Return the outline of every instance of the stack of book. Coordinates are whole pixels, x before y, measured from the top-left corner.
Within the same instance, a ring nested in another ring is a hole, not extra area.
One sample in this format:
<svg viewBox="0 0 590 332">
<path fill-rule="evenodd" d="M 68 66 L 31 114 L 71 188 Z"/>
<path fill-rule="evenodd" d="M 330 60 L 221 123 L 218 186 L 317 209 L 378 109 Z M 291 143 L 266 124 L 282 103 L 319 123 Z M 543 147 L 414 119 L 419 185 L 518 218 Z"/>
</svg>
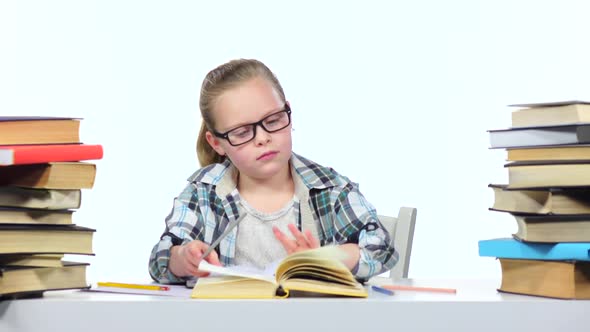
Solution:
<svg viewBox="0 0 590 332">
<path fill-rule="evenodd" d="M 67 262 L 62 259 L 65 254 L 75 254 L 92 255 L 92 241 L 94 230 L 74 224 L 72 216 L 81 204 L 81 189 L 93 188 L 97 165 L 82 161 L 101 159 L 103 154 L 102 146 L 82 144 L 79 137 L 80 119 L 49 117 L 1 117 L 0 119 L 0 298 L 38 296 L 49 290 L 87 288 L 86 273 L 87 263 Z"/>
<path fill-rule="evenodd" d="M 479 256 L 497 257 L 500 261 L 502 270 L 501 291 L 523 294 L 572 299 L 590 299 L 590 144 L 590 103 L 579 101 L 550 103 L 513 105 L 521 108 L 512 112 L 512 128 L 489 131 L 491 148 L 507 148 L 508 184 L 494 185 L 489 186 L 494 192 L 495 201 L 491 210 L 511 213 L 514 217 L 519 230 L 510 238 L 479 241 Z"/>
</svg>

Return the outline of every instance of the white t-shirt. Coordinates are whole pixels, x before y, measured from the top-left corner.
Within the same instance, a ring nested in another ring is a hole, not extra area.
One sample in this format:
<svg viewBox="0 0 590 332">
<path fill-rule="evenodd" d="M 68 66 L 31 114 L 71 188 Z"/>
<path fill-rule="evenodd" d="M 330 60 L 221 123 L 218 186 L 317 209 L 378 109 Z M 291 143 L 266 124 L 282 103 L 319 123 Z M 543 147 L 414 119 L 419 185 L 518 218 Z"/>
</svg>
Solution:
<svg viewBox="0 0 590 332">
<path fill-rule="evenodd" d="M 273 226 L 277 226 L 286 236 L 291 236 L 291 232 L 288 229 L 287 224 L 296 224 L 297 218 L 295 214 L 294 207 L 295 198 L 294 198 L 278 211 L 270 213 L 265 213 L 257 210 L 248 204 L 245 200 L 241 199 L 240 202 L 246 214 L 245 218 L 238 224 L 236 243 L 235 260 L 236 265 L 252 266 L 259 269 L 263 269 L 270 264 L 286 257 L 287 253 L 280 241 L 276 239 L 272 230 Z"/>
</svg>

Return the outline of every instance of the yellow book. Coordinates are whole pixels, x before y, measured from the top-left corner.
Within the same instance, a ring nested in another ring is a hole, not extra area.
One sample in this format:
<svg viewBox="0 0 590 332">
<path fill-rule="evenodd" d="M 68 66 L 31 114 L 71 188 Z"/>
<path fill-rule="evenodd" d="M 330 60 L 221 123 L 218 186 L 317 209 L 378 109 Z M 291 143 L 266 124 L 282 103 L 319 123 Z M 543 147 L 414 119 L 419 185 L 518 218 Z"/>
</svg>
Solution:
<svg viewBox="0 0 590 332">
<path fill-rule="evenodd" d="M 590 299 L 590 262 L 582 261 L 552 261 L 500 258 L 502 273 L 502 282 L 499 291 L 520 294 L 548 297 L 566 299 Z"/>
<path fill-rule="evenodd" d="M 78 289 L 88 288 L 86 277 L 86 270 L 89 263 L 67 262 L 63 262 L 63 266 L 51 267 L 9 266 L 0 266 L 0 272 L 2 276 L 0 279 L 0 300 L 4 297 L 11 298 L 37 296 L 46 291 L 53 290 Z"/>
<path fill-rule="evenodd" d="M 585 214 L 577 215 L 540 215 L 518 214 L 513 214 L 517 222 L 518 230 L 513 236 L 521 241 L 530 242 L 554 243 L 569 242 L 590 242 L 590 215 Z"/>
<path fill-rule="evenodd" d="M 73 210 L 54 210 L 36 209 L 14 208 L 6 208 L 0 207 L 0 224 L 72 224 L 72 218 Z"/>
<path fill-rule="evenodd" d="M 30 188 L 59 189 L 67 189 L 71 190 L 80 189 L 91 189 L 94 184 L 96 173 L 96 165 L 91 163 L 81 162 L 49 162 L 51 163 L 20 165 L 2 166 L 0 174 L 0 185 L 6 185 Z"/>
<path fill-rule="evenodd" d="M 327 246 L 316 249 L 298 252 L 290 255 L 270 268 L 263 271 L 256 271 L 248 270 L 238 267 L 222 267 L 210 265 L 202 261 L 198 268 L 212 273 L 209 277 L 199 278 L 191 294 L 191 298 L 228 299 L 261 299 L 284 298 L 291 296 L 334 296 L 367 297 L 367 291 L 354 277 L 342 261 L 346 254 L 334 246 Z"/>
<path fill-rule="evenodd" d="M 47 225 L 41 224 L 37 225 L 25 224 L 4 224 L 0 223 L 0 254 L 29 254 L 33 253 L 38 254 L 82 254 L 93 255 L 92 244 L 94 229 L 72 225 Z"/>
<path fill-rule="evenodd" d="M 572 145 L 545 146 L 539 147 L 513 148 L 507 149 L 507 161 L 529 161 L 552 160 L 590 160 L 590 145 L 578 144 Z"/>
<path fill-rule="evenodd" d="M 586 187 L 590 186 L 590 160 L 568 160 L 566 161 L 518 161 L 509 163 L 504 166 L 508 169 L 508 189 L 554 188 L 580 187 Z"/>
<path fill-rule="evenodd" d="M 62 260 L 64 254 L 2 254 L 0 257 L 0 266 L 17 266 L 40 267 L 59 267 L 64 266 Z"/>
<path fill-rule="evenodd" d="M 590 103 L 585 101 L 572 101 L 556 102 L 510 105 L 513 106 L 525 107 L 512 112 L 512 127 L 551 126 L 584 123 L 590 123 Z"/>
<path fill-rule="evenodd" d="M 507 185 L 491 184 L 488 186 L 494 190 L 494 203 L 491 209 L 493 210 L 517 213 L 548 214 L 559 215 L 582 214 L 590 214 L 590 190 L 587 188 L 568 188 L 564 189 L 554 188 L 550 188 L 530 190 L 507 190 Z"/>
</svg>

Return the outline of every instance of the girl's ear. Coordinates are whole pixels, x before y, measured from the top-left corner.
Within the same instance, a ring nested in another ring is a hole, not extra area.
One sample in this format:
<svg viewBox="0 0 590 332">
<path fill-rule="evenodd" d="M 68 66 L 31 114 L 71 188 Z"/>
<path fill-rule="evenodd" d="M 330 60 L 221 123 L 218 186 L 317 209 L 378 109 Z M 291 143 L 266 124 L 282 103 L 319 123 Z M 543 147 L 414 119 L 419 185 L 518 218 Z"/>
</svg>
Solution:
<svg viewBox="0 0 590 332">
<path fill-rule="evenodd" d="M 220 139 L 219 139 L 213 135 L 210 131 L 207 131 L 205 136 L 208 143 L 219 155 L 224 156 L 225 152 L 222 146 L 221 145 Z"/>
<path fill-rule="evenodd" d="M 290 109 L 291 107 L 290 102 L 289 101 L 285 101 L 285 102 L 289 107 Z M 291 123 L 293 121 L 292 117 L 291 119 Z M 292 131 L 294 131 L 294 128 L 292 127 Z M 290 125 L 292 126 L 292 124 Z"/>
</svg>

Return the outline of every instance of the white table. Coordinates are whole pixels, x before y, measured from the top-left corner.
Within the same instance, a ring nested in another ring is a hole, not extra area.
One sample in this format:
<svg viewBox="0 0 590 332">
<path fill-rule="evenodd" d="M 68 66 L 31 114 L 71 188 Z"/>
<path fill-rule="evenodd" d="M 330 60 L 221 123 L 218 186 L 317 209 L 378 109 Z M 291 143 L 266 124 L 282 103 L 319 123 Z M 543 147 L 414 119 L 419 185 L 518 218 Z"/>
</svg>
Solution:
<svg viewBox="0 0 590 332">
<path fill-rule="evenodd" d="M 397 291 L 394 297 L 371 291 L 368 299 L 334 298 L 294 298 L 279 300 L 197 300 L 185 298 L 99 293 L 72 291 L 46 292 L 43 298 L 5 301 L 0 302 L 0 332 L 27 331 L 81 331 L 85 332 L 104 331 L 237 331 L 368 331 L 536 331 L 590 331 L 590 301 L 558 300 L 498 293 L 496 289 L 500 284 L 493 280 L 406 280 L 402 283 L 426 286 L 456 288 L 458 294 L 444 294 Z M 384 279 L 377 282 L 391 282 Z"/>
</svg>

